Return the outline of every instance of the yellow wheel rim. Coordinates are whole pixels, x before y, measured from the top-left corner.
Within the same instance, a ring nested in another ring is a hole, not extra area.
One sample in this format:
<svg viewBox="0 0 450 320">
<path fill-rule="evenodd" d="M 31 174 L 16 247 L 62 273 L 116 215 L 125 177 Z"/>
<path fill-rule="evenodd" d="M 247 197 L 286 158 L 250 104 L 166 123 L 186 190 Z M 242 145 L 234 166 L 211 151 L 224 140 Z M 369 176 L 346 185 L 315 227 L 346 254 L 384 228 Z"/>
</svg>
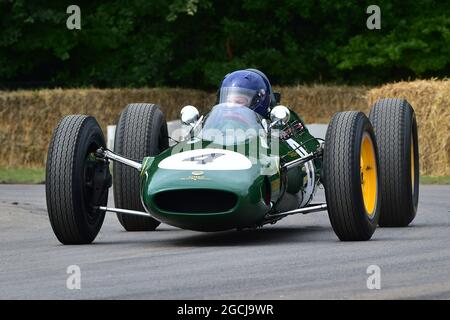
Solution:
<svg viewBox="0 0 450 320">
<path fill-rule="evenodd" d="M 411 180 L 412 192 L 414 195 L 415 177 L 415 166 L 414 157 L 415 159 L 414 150 L 414 142 L 412 134 L 411 136 L 411 141 L 410 145 L 411 145 L 410 149 L 411 165 Z"/>
<path fill-rule="evenodd" d="M 364 133 L 363 138 L 361 143 L 360 162 L 360 168 L 361 184 L 363 199 L 367 215 L 370 217 L 374 216 L 377 198 L 377 170 L 374 146 L 371 138 L 368 133 Z"/>
</svg>

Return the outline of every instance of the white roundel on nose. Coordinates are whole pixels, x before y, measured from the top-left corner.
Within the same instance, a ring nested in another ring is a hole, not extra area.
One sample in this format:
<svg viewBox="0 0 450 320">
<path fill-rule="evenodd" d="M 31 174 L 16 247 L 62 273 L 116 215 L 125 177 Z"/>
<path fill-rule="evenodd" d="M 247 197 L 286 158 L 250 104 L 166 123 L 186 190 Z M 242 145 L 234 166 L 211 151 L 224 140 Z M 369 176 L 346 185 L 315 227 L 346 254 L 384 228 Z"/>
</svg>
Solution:
<svg viewBox="0 0 450 320">
<path fill-rule="evenodd" d="M 191 150 L 175 154 L 166 158 L 159 163 L 158 167 L 163 169 L 182 170 L 245 170 L 251 168 L 252 164 L 250 160 L 242 154 L 228 150 L 218 149 L 199 149 L 197 150 Z"/>
</svg>

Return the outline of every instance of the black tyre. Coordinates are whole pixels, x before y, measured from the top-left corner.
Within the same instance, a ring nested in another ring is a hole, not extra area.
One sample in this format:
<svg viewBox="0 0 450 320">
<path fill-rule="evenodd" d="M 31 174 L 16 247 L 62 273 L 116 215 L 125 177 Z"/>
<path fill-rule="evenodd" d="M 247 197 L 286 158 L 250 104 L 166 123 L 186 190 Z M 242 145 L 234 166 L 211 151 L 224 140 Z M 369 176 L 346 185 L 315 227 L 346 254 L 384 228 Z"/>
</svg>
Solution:
<svg viewBox="0 0 450 320">
<path fill-rule="evenodd" d="M 377 145 L 374 132 L 371 124 L 367 117 L 361 112 L 342 112 L 334 115 L 330 123 L 326 134 L 324 156 L 325 192 L 329 216 L 333 229 L 340 240 L 347 241 L 360 241 L 370 239 L 376 228 L 380 213 L 380 195 Z"/>
<path fill-rule="evenodd" d="M 410 104 L 405 99 L 381 99 L 375 103 L 371 110 L 369 118 L 373 125 L 377 139 L 380 158 L 380 170 L 382 174 L 380 182 L 382 194 L 381 213 L 379 224 L 384 227 L 404 227 L 408 225 L 412 222 L 416 215 L 418 205 L 419 187 L 419 161 L 418 132 L 416 119 L 414 111 Z"/>
<path fill-rule="evenodd" d="M 153 104 L 130 104 L 124 110 L 121 115 L 116 130 L 114 149 L 119 154 L 140 161 L 147 156 L 155 156 L 164 150 L 169 147 L 167 124 L 164 116 L 159 107 Z M 115 162 L 113 166 L 114 186 L 114 199 L 116 207 L 126 209 L 141 211 L 145 211 L 141 202 L 140 192 L 140 174 L 134 169 Z M 152 231 L 156 229 L 160 222 L 152 218 L 127 215 L 117 214 L 119 220 L 123 227 L 128 231 Z"/>
<path fill-rule="evenodd" d="M 49 146 L 46 170 L 46 196 L 49 219 L 54 232 L 59 241 L 64 244 L 84 244 L 91 243 L 97 235 L 103 223 L 105 213 L 95 208 L 99 206 L 106 206 L 108 197 L 108 189 L 111 185 L 111 177 L 107 163 L 97 160 L 94 155 L 96 150 L 101 147 L 105 147 L 105 141 L 102 131 L 97 122 L 93 117 L 79 115 L 65 116 L 60 122 L 54 132 Z"/>
</svg>

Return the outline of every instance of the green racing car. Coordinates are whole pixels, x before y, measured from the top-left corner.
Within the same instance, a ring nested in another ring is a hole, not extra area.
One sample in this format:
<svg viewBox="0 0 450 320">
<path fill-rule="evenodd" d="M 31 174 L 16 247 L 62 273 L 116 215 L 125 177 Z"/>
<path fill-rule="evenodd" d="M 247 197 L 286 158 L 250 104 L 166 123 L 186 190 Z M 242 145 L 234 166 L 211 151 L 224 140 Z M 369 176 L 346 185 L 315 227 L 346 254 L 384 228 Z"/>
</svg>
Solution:
<svg viewBox="0 0 450 320">
<path fill-rule="evenodd" d="M 46 173 L 46 195 L 49 218 L 56 237 L 63 244 L 90 244 L 96 237 L 103 223 L 106 212 L 116 213 L 121 225 L 128 231 L 154 231 L 161 222 L 180 228 L 204 232 L 236 229 L 255 228 L 274 223 L 291 215 L 327 211 L 333 230 L 339 239 L 345 241 L 370 240 L 377 226 L 405 227 L 411 223 L 417 213 L 419 186 L 419 160 L 417 126 L 414 110 L 405 99 L 381 99 L 374 104 L 368 117 L 364 113 L 356 111 L 339 112 L 332 117 L 324 140 L 312 136 L 302 118 L 291 109 L 280 104 L 280 95 L 273 92 L 267 77 L 260 70 L 248 69 L 229 73 L 223 81 L 215 104 L 206 115 L 201 115 L 196 107 L 188 105 L 181 109 L 181 122 L 187 130 L 184 138 L 171 143 L 162 107 L 154 104 L 130 104 L 122 112 L 116 130 L 114 151 L 107 149 L 103 132 L 94 117 L 83 115 L 72 115 L 64 117 L 55 129 L 49 146 Z M 315 192 L 321 184 L 325 188 L 326 203 L 314 202 Z M 112 186 L 115 207 L 108 207 L 108 193 Z"/>
</svg>

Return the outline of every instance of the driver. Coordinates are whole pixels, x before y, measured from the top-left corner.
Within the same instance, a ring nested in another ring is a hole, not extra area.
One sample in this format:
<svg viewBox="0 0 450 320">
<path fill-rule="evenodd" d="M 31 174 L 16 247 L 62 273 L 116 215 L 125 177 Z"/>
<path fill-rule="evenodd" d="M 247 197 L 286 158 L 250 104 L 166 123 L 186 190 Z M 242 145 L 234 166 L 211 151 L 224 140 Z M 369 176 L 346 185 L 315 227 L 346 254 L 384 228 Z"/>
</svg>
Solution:
<svg viewBox="0 0 450 320">
<path fill-rule="evenodd" d="M 219 95 L 219 103 L 233 103 L 231 104 L 246 106 L 259 114 L 265 118 L 268 118 L 271 103 L 270 88 L 262 76 L 258 72 L 251 70 L 240 70 L 227 74 L 221 84 Z"/>
</svg>

